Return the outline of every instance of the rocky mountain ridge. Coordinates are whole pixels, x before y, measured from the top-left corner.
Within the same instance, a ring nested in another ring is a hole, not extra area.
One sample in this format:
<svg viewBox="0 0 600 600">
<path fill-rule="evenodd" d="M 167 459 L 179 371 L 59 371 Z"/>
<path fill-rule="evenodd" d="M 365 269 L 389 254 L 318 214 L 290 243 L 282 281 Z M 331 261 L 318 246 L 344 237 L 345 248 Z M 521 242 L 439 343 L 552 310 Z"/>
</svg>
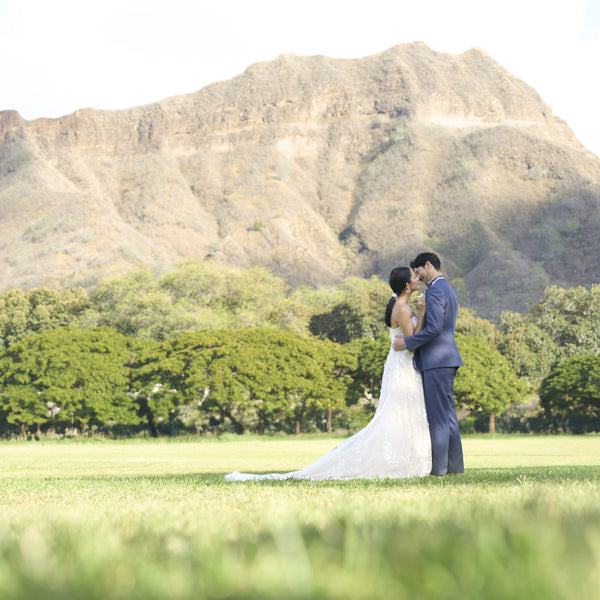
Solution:
<svg viewBox="0 0 600 600">
<path fill-rule="evenodd" d="M 494 318 L 503 310 L 525 310 L 550 282 L 565 285 L 588 283 L 600 265 L 600 159 L 582 147 L 564 121 L 554 115 L 537 93 L 477 48 L 456 56 L 435 52 L 422 43 L 401 45 L 374 56 L 354 60 L 284 55 L 271 62 L 254 64 L 233 80 L 216 83 L 193 93 L 122 111 L 80 110 L 63 118 L 25 121 L 14 111 L 0 112 L 0 287 L 93 285 L 100 279 L 147 263 L 160 272 L 183 260 L 196 259 L 243 267 L 264 263 L 293 284 L 334 284 L 347 275 L 382 275 L 426 248 L 438 252 L 463 304 L 474 308 L 483 316 Z"/>
</svg>

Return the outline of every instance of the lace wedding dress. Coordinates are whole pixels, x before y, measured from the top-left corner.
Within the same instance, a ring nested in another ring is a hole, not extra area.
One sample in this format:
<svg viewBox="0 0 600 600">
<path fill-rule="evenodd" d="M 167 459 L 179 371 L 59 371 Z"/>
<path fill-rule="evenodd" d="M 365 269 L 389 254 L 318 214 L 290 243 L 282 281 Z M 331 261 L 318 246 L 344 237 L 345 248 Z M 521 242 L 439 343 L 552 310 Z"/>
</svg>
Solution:
<svg viewBox="0 0 600 600">
<path fill-rule="evenodd" d="M 398 352 L 390 348 L 384 369 L 379 402 L 373 418 L 366 427 L 342 442 L 311 465 L 300 470 L 286 473 L 255 474 L 234 472 L 224 476 L 227 481 L 302 479 L 314 480 L 368 478 L 402 478 L 427 476 L 431 470 L 431 444 L 420 373 L 413 368 L 412 353 L 406 350 Z M 392 343 L 395 336 L 403 334 L 399 328 L 391 328 L 389 332 Z"/>
</svg>

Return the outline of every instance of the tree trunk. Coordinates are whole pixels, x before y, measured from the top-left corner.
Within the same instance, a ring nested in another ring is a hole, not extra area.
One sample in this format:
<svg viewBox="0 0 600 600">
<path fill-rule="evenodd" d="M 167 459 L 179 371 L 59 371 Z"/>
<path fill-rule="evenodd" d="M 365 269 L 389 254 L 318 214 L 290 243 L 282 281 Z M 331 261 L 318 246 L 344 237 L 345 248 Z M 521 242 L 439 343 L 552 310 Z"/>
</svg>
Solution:
<svg viewBox="0 0 600 600">
<path fill-rule="evenodd" d="M 494 414 L 490 414 L 489 419 L 489 433 L 494 433 L 496 432 L 495 427 L 495 416 Z"/>
<path fill-rule="evenodd" d="M 301 426 L 303 418 L 304 413 L 306 408 L 306 401 L 307 400 L 303 399 L 299 408 L 299 410 L 296 410 L 296 435 L 299 435 L 301 432 Z"/>
<path fill-rule="evenodd" d="M 331 433 L 332 429 L 332 408 L 328 408 L 327 421 L 327 432 L 330 433 Z"/>
<path fill-rule="evenodd" d="M 140 408 L 140 415 L 145 416 L 150 430 L 150 434 L 152 438 L 159 438 L 158 430 L 154 421 L 153 414 L 151 410 L 149 405 L 148 398 L 140 398 L 139 402 Z"/>
<path fill-rule="evenodd" d="M 239 421 L 232 416 L 231 411 L 226 410 L 228 411 L 224 411 L 224 415 L 230 420 L 233 426 L 235 434 L 241 435 L 244 434 L 245 430 L 243 423 Z"/>
<path fill-rule="evenodd" d="M 158 438 L 159 434 L 151 412 L 149 411 L 147 415 L 147 419 L 148 425 L 150 429 L 150 434 L 152 438 Z"/>
</svg>

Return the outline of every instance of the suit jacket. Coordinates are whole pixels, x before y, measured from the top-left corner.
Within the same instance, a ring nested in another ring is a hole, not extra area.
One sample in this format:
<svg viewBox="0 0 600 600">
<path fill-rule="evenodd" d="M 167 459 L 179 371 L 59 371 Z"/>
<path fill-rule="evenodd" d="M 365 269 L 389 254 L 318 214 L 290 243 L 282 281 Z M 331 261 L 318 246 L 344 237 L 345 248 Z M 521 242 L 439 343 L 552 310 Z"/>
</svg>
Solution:
<svg viewBox="0 0 600 600">
<path fill-rule="evenodd" d="M 423 329 L 418 333 L 404 339 L 409 350 L 414 352 L 414 365 L 417 370 L 422 371 L 444 367 L 459 367 L 463 365 L 455 340 L 455 327 L 458 310 L 458 304 L 454 291 L 446 279 L 441 278 L 434 282 L 426 291 L 426 314 Z"/>
</svg>

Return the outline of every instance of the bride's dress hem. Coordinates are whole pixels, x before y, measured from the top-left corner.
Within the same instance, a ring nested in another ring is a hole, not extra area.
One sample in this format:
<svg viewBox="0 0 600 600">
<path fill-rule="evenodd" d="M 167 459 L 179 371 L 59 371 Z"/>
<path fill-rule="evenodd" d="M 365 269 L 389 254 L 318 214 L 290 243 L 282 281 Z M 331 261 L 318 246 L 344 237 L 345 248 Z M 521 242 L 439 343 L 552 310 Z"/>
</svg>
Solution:
<svg viewBox="0 0 600 600">
<path fill-rule="evenodd" d="M 329 477 L 308 476 L 296 475 L 292 473 L 270 473 L 266 474 L 250 473 L 243 473 L 236 471 L 225 475 L 225 480 L 229 482 L 264 481 L 287 481 L 291 480 L 302 481 L 349 481 L 362 479 L 369 480 L 392 480 L 422 478 L 430 475 L 430 470 L 424 473 L 420 473 L 396 475 L 365 475 Z"/>
</svg>

